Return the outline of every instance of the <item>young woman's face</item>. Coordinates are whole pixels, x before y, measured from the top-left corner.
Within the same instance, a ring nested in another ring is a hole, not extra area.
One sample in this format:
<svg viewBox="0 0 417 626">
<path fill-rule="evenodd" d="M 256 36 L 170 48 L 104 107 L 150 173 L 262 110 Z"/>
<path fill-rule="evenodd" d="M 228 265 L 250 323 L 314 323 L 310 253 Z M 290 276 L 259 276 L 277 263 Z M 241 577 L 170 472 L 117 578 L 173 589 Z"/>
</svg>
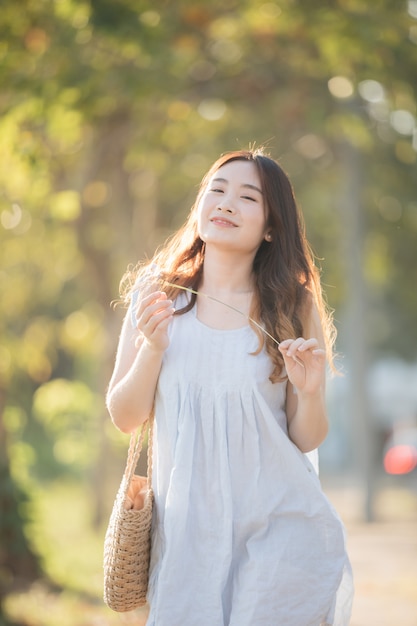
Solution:
<svg viewBox="0 0 417 626">
<path fill-rule="evenodd" d="M 267 227 L 266 210 L 260 180 L 255 164 L 249 161 L 238 160 L 227 163 L 218 169 L 211 177 L 197 207 L 198 229 L 199 237 L 209 245 L 216 245 L 226 250 L 254 255 L 267 234 Z"/>
</svg>

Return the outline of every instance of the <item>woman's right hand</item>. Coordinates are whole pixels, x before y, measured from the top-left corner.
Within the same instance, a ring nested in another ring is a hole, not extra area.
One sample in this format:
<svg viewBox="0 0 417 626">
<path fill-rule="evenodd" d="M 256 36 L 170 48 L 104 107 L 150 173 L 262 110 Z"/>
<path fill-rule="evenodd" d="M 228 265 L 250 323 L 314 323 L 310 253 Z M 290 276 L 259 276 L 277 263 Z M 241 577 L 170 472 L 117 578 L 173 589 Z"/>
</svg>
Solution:
<svg viewBox="0 0 417 626">
<path fill-rule="evenodd" d="M 169 324 L 175 311 L 172 301 L 167 299 L 166 293 L 161 291 L 155 291 L 142 298 L 138 304 L 135 314 L 137 329 L 141 332 L 135 342 L 136 349 L 145 341 L 148 346 L 155 351 L 162 352 L 166 350 L 169 344 L 168 329 Z"/>
</svg>

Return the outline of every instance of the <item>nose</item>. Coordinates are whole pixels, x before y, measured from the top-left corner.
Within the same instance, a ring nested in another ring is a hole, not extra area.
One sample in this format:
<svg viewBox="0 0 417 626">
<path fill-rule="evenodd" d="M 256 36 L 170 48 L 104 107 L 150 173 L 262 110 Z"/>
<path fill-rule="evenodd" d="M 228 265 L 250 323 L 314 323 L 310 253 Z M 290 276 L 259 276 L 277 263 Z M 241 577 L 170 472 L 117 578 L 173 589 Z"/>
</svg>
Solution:
<svg viewBox="0 0 417 626">
<path fill-rule="evenodd" d="M 233 213 L 235 212 L 232 204 L 227 197 L 224 197 L 218 202 L 217 206 L 217 210 L 220 211 L 229 213 Z"/>
</svg>

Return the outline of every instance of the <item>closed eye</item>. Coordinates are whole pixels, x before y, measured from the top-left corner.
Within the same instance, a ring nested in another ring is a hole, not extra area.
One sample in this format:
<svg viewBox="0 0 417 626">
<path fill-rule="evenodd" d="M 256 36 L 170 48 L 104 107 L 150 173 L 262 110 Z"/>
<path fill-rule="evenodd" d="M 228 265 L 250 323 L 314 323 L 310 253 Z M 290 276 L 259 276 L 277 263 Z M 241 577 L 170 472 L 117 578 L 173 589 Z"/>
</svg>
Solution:
<svg viewBox="0 0 417 626">
<path fill-rule="evenodd" d="M 218 193 L 223 193 L 223 190 L 218 188 L 213 188 L 209 191 L 213 192 Z"/>
<path fill-rule="evenodd" d="M 253 197 L 249 196 L 242 196 L 243 199 L 249 200 L 253 202 L 257 202 L 257 199 Z"/>
</svg>

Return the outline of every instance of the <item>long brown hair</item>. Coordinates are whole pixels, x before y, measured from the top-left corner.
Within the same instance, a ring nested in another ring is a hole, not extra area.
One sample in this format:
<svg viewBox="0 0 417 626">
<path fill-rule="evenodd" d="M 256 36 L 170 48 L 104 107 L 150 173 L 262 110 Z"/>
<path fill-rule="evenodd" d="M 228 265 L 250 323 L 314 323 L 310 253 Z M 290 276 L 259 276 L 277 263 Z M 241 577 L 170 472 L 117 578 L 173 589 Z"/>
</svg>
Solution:
<svg viewBox="0 0 417 626">
<path fill-rule="evenodd" d="M 333 369 L 333 348 L 335 332 L 331 314 L 323 297 L 319 273 L 314 261 L 314 256 L 306 239 L 304 220 L 297 206 L 292 186 L 288 177 L 279 164 L 260 149 L 235 151 L 224 154 L 213 164 L 202 180 L 195 202 L 184 225 L 157 251 L 151 260 L 140 264 L 133 270 L 126 273 L 122 280 L 125 296 L 128 301 L 133 284 L 148 272 L 151 265 L 158 268 L 159 276 L 168 282 L 197 290 L 201 282 L 204 259 L 205 245 L 198 233 L 196 209 L 212 175 L 225 164 L 235 160 L 248 161 L 255 165 L 260 179 L 264 198 L 268 231 L 272 237 L 272 242 L 263 241 L 257 251 L 253 265 L 255 288 L 251 317 L 264 326 L 265 330 L 279 341 L 304 336 L 313 304 L 319 312 L 325 340 L 328 362 Z M 254 326 L 255 331 L 259 337 L 259 352 L 265 344 L 274 365 L 271 381 L 281 380 L 284 365 L 282 356 L 274 342 Z M 179 315 L 188 311 L 195 305 L 196 295 L 192 294 L 187 305 L 175 313 Z M 179 290 L 167 285 L 164 289 L 170 299 L 176 299 Z"/>
</svg>

